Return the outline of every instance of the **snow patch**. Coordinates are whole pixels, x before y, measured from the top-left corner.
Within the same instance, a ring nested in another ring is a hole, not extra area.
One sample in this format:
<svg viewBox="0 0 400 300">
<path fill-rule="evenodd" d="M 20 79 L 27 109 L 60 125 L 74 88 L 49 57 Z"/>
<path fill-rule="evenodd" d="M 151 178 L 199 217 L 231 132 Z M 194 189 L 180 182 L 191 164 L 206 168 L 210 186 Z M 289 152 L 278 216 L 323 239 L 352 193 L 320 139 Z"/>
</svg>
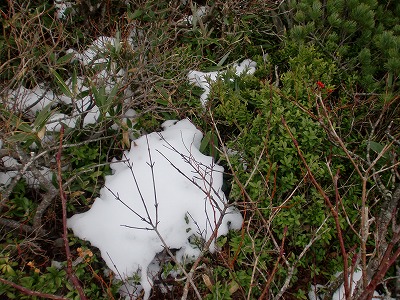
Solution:
<svg viewBox="0 0 400 300">
<path fill-rule="evenodd" d="M 221 216 L 220 210 L 224 208 L 227 201 L 221 189 L 223 180 L 223 168 L 215 163 L 212 157 L 203 155 L 199 150 L 203 135 L 188 119 L 179 121 L 168 121 L 163 124 L 164 129 L 161 133 L 154 132 L 133 141 L 129 152 L 125 152 L 123 160 L 111 164 L 114 174 L 106 178 L 105 186 L 89 211 L 75 215 L 68 220 L 68 227 L 72 229 L 75 235 L 90 242 L 100 249 L 103 258 L 119 279 L 125 280 L 136 274 L 141 277 L 141 286 L 148 298 L 152 284 L 152 278 L 148 275 L 149 267 L 156 255 L 164 250 L 164 245 L 154 230 L 151 230 L 158 220 L 157 230 L 169 249 L 178 249 L 177 258 L 180 262 L 193 260 L 199 256 L 201 247 L 194 240 L 200 241 L 209 240 Z M 229 207 L 218 230 L 218 236 L 227 234 L 230 229 L 240 229 L 243 219 L 238 210 Z M 215 251 L 214 241 L 208 250 Z M 152 174 L 151 166 L 153 166 L 154 178 Z M 158 205 L 157 211 L 154 204 Z"/>
<path fill-rule="evenodd" d="M 223 74 L 223 73 L 215 71 L 211 72 L 204 72 L 192 70 L 188 72 L 188 80 L 195 85 L 203 89 L 204 91 L 200 97 L 201 105 L 205 106 L 208 100 L 209 94 L 211 90 L 211 84 L 216 81 L 219 76 Z M 240 76 L 248 74 L 250 75 L 255 73 L 257 64 L 253 61 L 249 59 L 245 59 L 242 63 L 233 65 L 233 70 L 235 71 L 236 75 Z"/>
</svg>

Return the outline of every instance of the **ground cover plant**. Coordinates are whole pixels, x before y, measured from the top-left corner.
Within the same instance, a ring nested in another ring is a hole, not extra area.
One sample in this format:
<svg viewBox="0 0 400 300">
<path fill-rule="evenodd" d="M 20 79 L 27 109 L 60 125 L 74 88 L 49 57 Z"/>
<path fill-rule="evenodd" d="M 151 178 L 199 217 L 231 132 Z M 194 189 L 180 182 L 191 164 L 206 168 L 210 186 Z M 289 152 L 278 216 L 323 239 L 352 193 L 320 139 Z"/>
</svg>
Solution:
<svg viewBox="0 0 400 300">
<path fill-rule="evenodd" d="M 221 224 L 214 227 L 212 237 L 201 234 L 189 241 L 201 254 L 193 261 L 177 260 L 179 250 L 160 243 L 164 249 L 156 256 L 163 261 L 152 283 L 151 294 L 131 294 L 131 298 L 170 299 L 346 299 L 400 298 L 399 256 L 400 222 L 398 211 L 400 206 L 399 137 L 400 5 L 394 1 L 359 0 L 345 1 L 294 0 L 274 1 L 131 1 L 97 0 L 69 2 L 68 1 L 11 1 L 1 4 L 0 69 L 1 118 L 0 209 L 0 296 L 12 299 L 120 299 L 124 283 L 114 279 L 119 275 L 110 272 L 99 250 L 67 229 L 67 218 L 90 209 L 112 171 L 113 158 L 124 161 L 124 154 L 140 136 L 160 131 L 164 121 L 189 119 L 205 136 L 197 148 L 224 168 L 222 189 L 230 205 L 237 206 L 244 220 L 239 229 L 216 239 Z M 210 90 L 206 101 L 199 101 L 204 91 L 187 78 L 190 70 L 219 73 L 206 80 Z M 246 58 L 256 62 L 255 72 L 237 74 L 235 67 Z M 199 171 L 202 164 L 197 164 L 196 178 L 211 183 Z M 185 217 L 186 224 L 196 224 L 190 215 Z M 158 221 L 143 226 L 155 230 Z M 208 251 L 211 244 L 217 245 L 217 251 Z M 140 283 L 141 279 L 132 275 L 133 282 Z"/>
</svg>

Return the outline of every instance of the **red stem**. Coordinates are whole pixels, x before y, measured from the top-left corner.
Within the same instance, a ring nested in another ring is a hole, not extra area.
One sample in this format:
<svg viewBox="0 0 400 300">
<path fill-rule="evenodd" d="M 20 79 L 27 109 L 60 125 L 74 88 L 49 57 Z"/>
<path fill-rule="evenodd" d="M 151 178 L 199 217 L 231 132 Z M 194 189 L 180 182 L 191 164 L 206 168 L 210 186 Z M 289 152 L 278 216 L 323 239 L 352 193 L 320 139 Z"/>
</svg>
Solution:
<svg viewBox="0 0 400 300">
<path fill-rule="evenodd" d="M 62 211 L 63 233 L 63 238 L 65 249 L 67 261 L 67 273 L 70 279 L 77 290 L 81 300 L 87 300 L 82 287 L 78 279 L 74 273 L 72 267 L 72 262 L 68 239 L 67 222 L 66 194 L 63 190 L 62 184 L 61 167 L 61 159 L 63 140 L 64 131 L 64 127 L 62 125 L 60 132 L 60 140 L 58 152 L 56 156 L 57 165 L 58 171 L 58 181 L 61 201 L 62 203 Z"/>
<path fill-rule="evenodd" d="M 400 232 L 397 232 L 388 246 L 382 259 L 377 271 L 372 279 L 368 285 L 358 299 L 358 300 L 371 299 L 373 293 L 377 286 L 382 280 L 390 267 L 396 261 L 400 255 L 400 249 L 399 247 L 391 257 L 391 253 L 395 245 L 398 241 L 398 239 Z"/>
<path fill-rule="evenodd" d="M 11 286 L 26 295 L 49 299 L 68 300 L 68 299 L 61 296 L 54 295 L 50 294 L 43 293 L 35 291 L 29 289 L 19 285 L 13 282 L 7 280 L 0 277 L 0 282 L 1 282 L 7 285 Z"/>
<path fill-rule="evenodd" d="M 300 149 L 297 141 L 294 137 L 289 128 L 283 116 L 281 118 L 283 124 L 290 136 L 303 163 L 307 170 L 310 179 L 313 184 L 317 189 L 321 195 L 324 199 L 330 210 L 335 222 L 338 237 L 342 254 L 344 267 L 343 273 L 344 277 L 344 282 L 345 298 L 350 300 L 350 294 L 348 272 L 348 255 L 346 251 L 343 238 L 339 220 L 338 214 L 336 210 L 332 204 L 329 198 L 321 187 L 316 180 L 303 155 Z"/>
<path fill-rule="evenodd" d="M 279 263 L 281 259 L 284 255 L 284 245 L 288 228 L 289 227 L 285 226 L 281 243 L 280 251 L 279 252 L 279 256 L 274 266 L 273 270 L 266 283 L 262 293 L 258 300 L 267 299 L 267 295 L 269 290 L 269 287 L 277 271 Z"/>
</svg>

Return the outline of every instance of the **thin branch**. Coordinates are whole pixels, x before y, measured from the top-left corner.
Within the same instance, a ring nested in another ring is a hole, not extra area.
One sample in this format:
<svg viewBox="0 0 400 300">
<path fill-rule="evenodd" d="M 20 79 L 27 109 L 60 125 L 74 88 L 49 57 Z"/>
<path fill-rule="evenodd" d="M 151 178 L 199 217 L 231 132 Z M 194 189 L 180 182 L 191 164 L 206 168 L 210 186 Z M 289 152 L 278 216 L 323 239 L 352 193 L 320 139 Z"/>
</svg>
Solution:
<svg viewBox="0 0 400 300">
<path fill-rule="evenodd" d="M 64 300 L 68 300 L 69 299 L 61 296 L 60 296 L 34 291 L 19 285 L 15 283 L 8 280 L 4 279 L 0 277 L 0 282 L 2 282 L 2 283 L 10 286 L 18 290 L 24 294 L 30 296 L 34 297 L 38 297 L 48 299 Z"/>
<path fill-rule="evenodd" d="M 61 163 L 62 147 L 64 131 L 64 127 L 62 125 L 60 132 L 60 146 L 56 158 L 58 173 L 58 182 L 60 195 L 62 206 L 63 235 L 63 238 L 66 255 L 67 261 L 67 273 L 73 284 L 77 290 L 81 300 L 85 300 L 87 299 L 85 295 L 82 287 L 78 279 L 74 273 L 72 267 L 72 261 L 71 256 L 68 239 L 67 220 L 66 194 L 63 189 L 62 180 L 62 173 L 61 175 L 62 168 Z"/>
<path fill-rule="evenodd" d="M 154 204 L 155 210 L 156 220 L 154 225 L 157 226 L 159 222 L 158 219 L 158 202 L 157 197 L 156 184 L 154 171 L 154 167 L 155 163 L 152 160 L 152 158 L 148 137 L 146 134 L 146 139 L 148 151 L 148 155 L 149 157 L 150 163 L 148 164 L 151 170 L 152 181 L 154 200 Z"/>
<path fill-rule="evenodd" d="M 207 190 L 203 190 L 205 189 L 199 185 L 196 181 L 188 177 L 183 171 L 176 167 L 168 157 L 158 150 L 155 150 L 166 159 L 175 170 L 176 170 L 183 176 L 193 184 L 200 189 L 203 193 L 207 195 L 208 194 Z M 212 195 L 210 195 L 210 200 L 211 200 L 215 203 L 217 203 L 215 199 L 214 199 Z M 218 198 L 219 197 L 218 192 L 214 190 L 215 196 L 216 194 Z M 221 212 L 220 208 L 217 205 L 217 207 L 220 211 Z"/>
<path fill-rule="evenodd" d="M 147 219 L 134 210 L 119 197 L 119 194 L 114 192 L 109 188 L 105 186 L 105 187 L 114 197 L 114 198 L 120 202 L 144 222 L 150 226 L 150 228 L 146 227 L 140 227 L 125 225 L 121 225 L 121 226 L 134 229 L 147 230 L 151 230 L 155 232 L 160 240 L 164 248 L 168 254 L 174 262 L 186 277 L 187 279 L 186 283 L 192 286 L 198 299 L 201 300 L 202 298 L 193 280 L 191 273 L 186 271 L 183 265 L 177 260 L 175 256 L 170 249 L 168 245 L 160 233 L 158 229 L 158 215 L 156 217 L 156 222 L 153 221 L 148 211 L 146 202 L 144 197 L 140 189 L 139 184 L 136 177 L 133 164 L 129 162 L 128 157 L 125 162 L 130 170 L 135 182 L 135 184 L 141 198 L 142 203 L 145 209 L 148 219 Z M 150 164 L 148 164 L 150 168 L 154 167 L 154 162 L 152 161 L 150 149 L 148 144 L 148 150 L 150 158 Z M 155 187 L 155 174 L 152 169 L 151 176 L 152 174 L 152 181 Z M 169 161 L 181 174 L 186 175 L 170 161 Z M 157 209 L 158 203 L 158 201 L 155 195 L 155 204 Z M 210 237 L 210 243 L 215 236 Z M 201 258 L 204 255 L 199 255 L 199 262 Z M 158 214 L 158 210 L 156 209 L 156 213 Z M 169 159 L 165 156 L 164 156 L 167 160 Z M 115 269 L 117 267 L 114 265 Z M 156 192 L 154 189 L 154 193 Z M 222 223 L 222 219 L 220 225 Z"/>
<path fill-rule="evenodd" d="M 267 299 L 267 297 L 270 285 L 278 269 L 279 263 L 281 259 L 284 255 L 284 244 L 286 239 L 286 235 L 288 230 L 287 225 L 284 229 L 283 233 L 283 237 L 281 243 L 278 259 L 276 261 L 273 269 L 269 277 L 259 298 L 259 300 Z"/>
<path fill-rule="evenodd" d="M 393 248 L 398 242 L 400 238 L 400 230 L 394 234 L 392 241 L 389 244 L 381 261 L 381 263 L 375 275 L 370 282 L 365 288 L 358 300 L 365 300 L 370 299 L 373 293 L 377 286 L 383 279 L 389 268 L 393 265 L 400 255 L 400 248 L 397 248 L 395 252 L 392 255 Z"/>
<path fill-rule="evenodd" d="M 24 233 L 36 233 L 41 236 L 46 235 L 49 233 L 40 228 L 39 229 L 25 224 L 20 223 L 20 222 L 9 219 L 4 218 L 0 218 L 0 225 L 8 227 L 16 230 L 17 231 Z"/>
<path fill-rule="evenodd" d="M 297 151 L 299 156 L 308 172 L 310 180 L 324 199 L 330 210 L 336 225 L 337 236 L 339 240 L 342 255 L 343 259 L 344 269 L 344 287 L 346 299 L 350 299 L 349 281 L 348 274 L 348 256 L 345 247 L 341 228 L 339 219 L 338 214 L 329 198 L 325 192 L 316 180 L 301 151 L 299 145 L 297 141 L 294 137 L 287 124 L 283 116 L 282 115 L 281 119 L 284 126 L 290 136 Z M 361 176 L 363 174 L 360 172 Z"/>
<path fill-rule="evenodd" d="M 148 220 L 146 223 L 153 225 L 152 219 L 148 210 L 147 205 L 141 190 L 139 186 L 138 179 L 137 181 L 136 175 L 133 169 L 133 163 L 130 162 L 128 158 L 126 163 L 131 172 L 133 178 L 138 192 L 144 208 L 145 209 Z M 143 216 L 142 219 L 143 220 L 144 220 Z"/>
<path fill-rule="evenodd" d="M 0 210 L 5 202 L 9 197 L 18 181 L 20 180 L 27 170 L 31 169 L 31 168 L 38 159 L 54 151 L 59 149 L 59 146 L 52 147 L 41 152 L 35 155 L 34 151 L 29 154 L 32 155 L 28 158 L 24 152 L 20 149 L 18 145 L 15 145 L 16 150 L 8 154 L 13 157 L 18 157 L 22 161 L 23 165 L 22 169 L 19 172 L 16 177 L 14 177 L 10 184 L 2 191 L 0 199 Z M 91 140 L 78 143 L 70 144 L 63 144 L 61 149 L 75 147 L 86 144 L 90 142 L 98 141 L 110 138 L 108 137 L 102 137 L 100 138 Z M 4 150 L 0 155 L 5 155 Z"/>
<path fill-rule="evenodd" d="M 114 193 L 111 189 L 106 186 L 104 186 L 114 197 L 117 201 L 121 202 L 121 203 L 138 217 L 142 221 L 150 225 L 152 225 L 152 224 L 151 220 L 147 220 L 134 210 L 120 198 L 119 193 Z"/>
</svg>

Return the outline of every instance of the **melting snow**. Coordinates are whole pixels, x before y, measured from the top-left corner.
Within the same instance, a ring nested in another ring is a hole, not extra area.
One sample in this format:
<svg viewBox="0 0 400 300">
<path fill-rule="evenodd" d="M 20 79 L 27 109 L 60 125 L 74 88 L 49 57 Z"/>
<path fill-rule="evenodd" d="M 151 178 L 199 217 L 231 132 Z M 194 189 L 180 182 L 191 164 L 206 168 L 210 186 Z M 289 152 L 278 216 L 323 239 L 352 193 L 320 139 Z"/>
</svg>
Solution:
<svg viewBox="0 0 400 300">
<path fill-rule="evenodd" d="M 114 174 L 106 178 L 105 186 L 89 211 L 84 213 L 75 215 L 68 220 L 68 225 L 78 237 L 88 240 L 99 249 L 109 268 L 115 272 L 120 279 L 126 279 L 138 272 L 141 277 L 141 284 L 148 298 L 152 283 L 151 277 L 147 276 L 149 266 L 157 254 L 163 250 L 164 246 L 154 230 L 148 230 L 159 221 L 157 228 L 169 249 L 180 249 L 176 256 L 179 261 L 195 259 L 200 253 L 199 246 L 190 242 L 194 236 L 206 240 L 211 237 L 226 202 L 226 198 L 221 190 L 223 178 L 223 168 L 215 164 L 212 157 L 205 156 L 199 150 L 202 134 L 188 119 L 180 121 L 168 121 L 163 124 L 164 130 L 159 133 L 154 132 L 133 141 L 129 152 L 125 153 L 124 160 L 115 162 L 112 166 Z M 240 229 L 242 222 L 242 216 L 236 209 L 229 207 L 218 230 L 218 236 L 227 234 L 229 229 Z M 209 251 L 214 251 L 216 246 L 212 243 Z M 158 203 L 158 213 L 154 206 Z M 153 164 L 154 178 L 151 168 Z"/>
<path fill-rule="evenodd" d="M 205 106 L 208 100 L 208 97 L 211 90 L 211 86 L 210 83 L 215 82 L 218 77 L 221 73 L 216 71 L 212 72 L 204 72 L 192 70 L 188 74 L 188 78 L 190 82 L 204 90 L 203 94 L 200 96 L 200 100 L 203 106 Z M 245 59 L 242 63 L 233 65 L 233 69 L 238 76 L 249 74 L 255 74 L 257 63 L 249 59 Z"/>
<path fill-rule="evenodd" d="M 202 134 L 189 120 L 163 122 L 163 132 L 155 132 L 139 138 L 132 142 L 130 151 L 126 152 L 124 159 L 111 164 L 114 174 L 106 178 L 105 186 L 89 211 L 75 215 L 68 220 L 68 225 L 78 237 L 89 241 L 100 249 L 103 258 L 109 267 L 123 281 L 137 273 L 141 278 L 141 285 L 148 298 L 152 284 L 152 275 L 158 272 L 160 267 L 153 259 L 164 250 L 164 245 L 152 227 L 158 220 L 157 229 L 167 246 L 172 249 L 177 249 L 176 258 L 181 262 L 193 260 L 201 253 L 200 245 L 193 242 L 195 237 L 205 240 L 210 238 L 227 200 L 221 190 L 223 168 L 215 163 L 212 158 L 204 155 L 199 151 Z M 48 132 L 59 131 L 61 123 L 73 128 L 82 112 L 86 113 L 84 125 L 96 123 L 100 109 L 87 97 L 73 100 L 65 95 L 57 95 L 40 85 L 28 90 L 22 86 L 15 90 L 10 91 L 8 106 L 19 111 L 28 111 L 32 117 L 49 104 L 62 103 L 75 106 L 73 112 L 69 115 L 54 112 L 45 127 Z M 107 65 L 107 69 L 100 70 L 92 80 L 94 84 L 102 83 L 108 93 L 124 74 L 123 69 L 116 73 L 115 66 L 107 60 L 108 47 L 116 47 L 116 39 L 108 37 L 98 37 L 87 50 L 81 53 L 74 50 L 69 50 L 80 63 L 86 66 Z M 211 88 L 210 84 L 218 78 L 221 72 L 211 72 L 189 71 L 188 76 L 189 81 L 205 90 L 200 98 L 202 105 L 206 105 Z M 233 207 L 229 207 L 217 232 L 217 236 L 226 235 L 229 229 L 239 229 L 243 221 L 240 212 Z M 234 64 L 233 68 L 237 75 L 252 74 L 256 71 L 256 63 L 249 58 L 238 64 Z M 70 90 L 79 93 L 88 89 L 83 78 L 78 76 L 76 86 L 72 87 L 72 79 L 66 80 Z M 18 169 L 22 165 L 12 157 L 5 156 L 1 159 L 4 166 L 10 169 Z M 8 185 L 19 171 L 0 172 L 0 184 Z M 58 4 L 58 18 L 63 18 L 66 8 L 71 6 L 70 2 Z M 29 170 L 23 176 L 33 187 L 39 184 Z M 50 181 L 52 174 L 48 168 L 43 167 L 38 170 Z M 335 292 L 334 300 L 343 298 L 343 286 Z M 318 287 L 312 287 L 309 294 L 309 299 L 316 299 L 315 291 Z M 131 109 L 124 116 L 134 119 L 136 112 Z M 359 274 L 355 273 L 353 279 L 355 287 Z M 209 250 L 214 251 L 216 246 L 212 243 Z M 198 16 L 204 13 L 201 7 Z M 0 139 L 0 150 L 4 144 Z M 157 213 L 155 207 L 158 203 Z"/>
<path fill-rule="evenodd" d="M 320 288 L 321 289 L 323 290 L 324 286 L 322 285 L 311 285 L 308 295 L 308 298 L 311 300 L 323 299 L 323 293 L 319 293 Z M 361 270 L 356 270 L 353 274 L 348 276 L 351 278 L 351 293 L 352 295 L 358 282 L 361 280 L 362 274 Z M 332 300 L 345 300 L 344 284 L 342 284 L 335 292 L 332 297 Z M 373 295 L 373 299 L 380 299 L 378 298 L 389 300 L 394 300 L 396 299 L 389 297 L 391 296 L 383 295 L 379 295 L 379 293 L 375 291 Z M 337 277 L 340 274 L 336 274 Z"/>
</svg>

